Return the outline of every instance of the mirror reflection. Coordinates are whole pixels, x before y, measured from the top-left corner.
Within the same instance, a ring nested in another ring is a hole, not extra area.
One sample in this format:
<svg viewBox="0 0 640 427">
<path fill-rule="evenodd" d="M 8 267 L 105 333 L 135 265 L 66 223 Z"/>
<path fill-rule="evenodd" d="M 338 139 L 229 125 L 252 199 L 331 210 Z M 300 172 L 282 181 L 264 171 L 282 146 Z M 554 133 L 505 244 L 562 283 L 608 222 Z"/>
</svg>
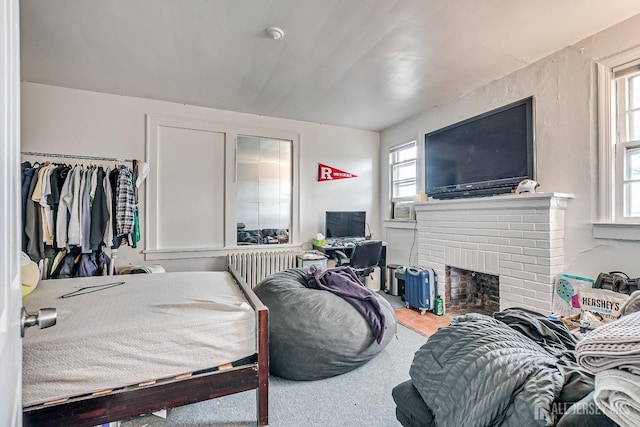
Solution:
<svg viewBox="0 0 640 427">
<path fill-rule="evenodd" d="M 238 136 L 237 141 L 237 237 L 237 245 L 268 244 L 281 244 L 289 242 L 289 235 L 291 215 L 292 171 L 292 141 L 252 136 Z"/>
</svg>

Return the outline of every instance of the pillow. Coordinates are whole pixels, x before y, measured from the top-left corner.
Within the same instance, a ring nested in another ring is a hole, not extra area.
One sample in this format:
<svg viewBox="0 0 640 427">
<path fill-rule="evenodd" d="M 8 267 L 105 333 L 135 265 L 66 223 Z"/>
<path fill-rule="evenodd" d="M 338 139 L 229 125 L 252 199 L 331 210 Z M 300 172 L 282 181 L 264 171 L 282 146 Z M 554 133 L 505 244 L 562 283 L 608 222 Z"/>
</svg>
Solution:
<svg viewBox="0 0 640 427">
<path fill-rule="evenodd" d="M 22 287 L 22 296 L 25 296 L 32 292 L 36 287 L 39 281 L 40 276 L 40 272 L 37 264 L 31 260 L 29 256 L 25 253 L 21 251 L 21 265 Z"/>
</svg>

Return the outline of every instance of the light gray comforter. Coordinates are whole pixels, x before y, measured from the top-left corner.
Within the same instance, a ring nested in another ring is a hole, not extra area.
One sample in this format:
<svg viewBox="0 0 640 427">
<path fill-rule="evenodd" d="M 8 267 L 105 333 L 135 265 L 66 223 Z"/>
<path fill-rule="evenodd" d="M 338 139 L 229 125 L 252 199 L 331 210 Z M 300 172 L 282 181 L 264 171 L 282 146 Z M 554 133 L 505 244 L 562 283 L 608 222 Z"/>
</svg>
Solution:
<svg viewBox="0 0 640 427">
<path fill-rule="evenodd" d="M 594 372 L 598 372 L 609 369 L 620 369 L 628 371 L 636 375 L 640 375 L 640 312 L 634 312 L 589 332 L 576 348 L 576 355 L 579 363 L 586 368 Z"/>
<path fill-rule="evenodd" d="M 255 313 L 228 272 L 173 272 L 169 273 L 90 277 L 41 281 L 36 289 L 24 298 L 25 307 L 32 313 L 42 307 L 53 306 L 57 308 L 57 324 L 50 329 L 30 329 L 23 340 L 23 405 L 28 406 L 98 391 L 112 389 L 210 368 L 251 356 L 256 350 Z"/>
<path fill-rule="evenodd" d="M 594 401 L 605 414 L 622 426 L 627 427 L 640 425 L 640 311 L 634 311 L 608 324 L 589 332 L 576 348 L 576 355 L 581 365 L 590 370 L 597 373 Z M 639 300 L 640 295 L 637 290 L 632 296 L 636 294 L 635 300 Z"/>
<path fill-rule="evenodd" d="M 580 369 L 569 361 L 562 361 L 533 340 L 503 323 L 490 317 L 477 314 L 470 314 L 452 319 L 451 326 L 438 330 L 416 354 L 410 370 L 410 375 L 414 385 L 433 413 L 438 426 L 543 426 L 552 425 L 557 421 L 554 403 L 561 395 L 566 382 L 570 382 L 578 376 L 572 374 L 573 368 Z M 578 398 L 594 389 L 590 380 L 581 380 Z"/>
</svg>

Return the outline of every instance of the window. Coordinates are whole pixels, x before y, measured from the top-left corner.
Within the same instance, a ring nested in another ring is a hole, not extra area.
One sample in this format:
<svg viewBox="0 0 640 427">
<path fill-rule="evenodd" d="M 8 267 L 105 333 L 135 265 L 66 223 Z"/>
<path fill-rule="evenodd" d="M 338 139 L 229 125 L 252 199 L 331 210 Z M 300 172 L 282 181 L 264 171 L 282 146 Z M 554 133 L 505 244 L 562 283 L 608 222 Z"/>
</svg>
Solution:
<svg viewBox="0 0 640 427">
<path fill-rule="evenodd" d="M 401 145 L 391 149 L 389 162 L 390 166 L 390 175 L 391 199 L 393 202 L 413 199 L 417 192 L 416 183 L 416 164 L 417 150 L 416 141 L 412 141 Z"/>
<path fill-rule="evenodd" d="M 594 225 L 594 237 L 628 240 L 640 240 L 640 49 L 637 48 L 604 60 L 597 65 L 598 73 L 598 118 L 599 140 L 599 208 L 597 221 Z"/>
<path fill-rule="evenodd" d="M 614 73 L 615 83 L 616 115 L 616 131 L 615 152 L 616 156 L 615 169 L 615 189 L 619 190 L 620 196 L 616 198 L 615 218 L 617 222 L 637 222 L 640 218 L 640 71 L 636 65 Z"/>
</svg>

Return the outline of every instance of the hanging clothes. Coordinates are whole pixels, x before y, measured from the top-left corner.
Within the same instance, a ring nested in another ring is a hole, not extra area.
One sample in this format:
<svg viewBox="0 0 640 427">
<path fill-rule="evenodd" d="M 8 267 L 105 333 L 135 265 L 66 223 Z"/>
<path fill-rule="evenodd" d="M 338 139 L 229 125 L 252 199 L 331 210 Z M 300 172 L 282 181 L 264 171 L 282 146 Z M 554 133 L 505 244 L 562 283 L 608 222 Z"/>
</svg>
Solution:
<svg viewBox="0 0 640 427">
<path fill-rule="evenodd" d="M 135 199 L 133 187 L 133 181 L 131 172 L 127 169 L 121 166 L 119 170 L 116 189 L 116 200 L 117 204 L 116 215 L 116 235 L 120 238 L 126 237 L 133 232 Z"/>
<path fill-rule="evenodd" d="M 32 166 L 30 162 L 22 162 L 22 211 L 21 209 L 22 216 L 22 224 L 26 224 L 26 208 L 29 192 L 30 185 L 34 175 L 37 169 Z M 23 225 L 22 230 L 22 251 L 26 253 L 27 251 L 28 238 L 25 227 Z"/>
<path fill-rule="evenodd" d="M 103 242 L 106 247 L 111 247 L 113 243 L 113 218 L 114 212 L 112 200 L 113 200 L 113 194 L 110 177 L 111 169 L 109 166 L 105 172 L 104 186 L 105 200 L 105 205 L 107 209 L 108 213 L 107 222 L 106 221 L 105 231 L 103 235 Z"/>
<path fill-rule="evenodd" d="M 27 238 L 26 247 L 25 251 L 33 261 L 37 263 L 45 257 L 44 250 L 44 243 L 41 238 L 42 234 L 42 223 L 41 212 L 39 208 L 39 203 L 33 200 L 33 195 L 37 187 L 41 192 L 41 183 L 38 188 L 38 178 L 41 174 L 42 166 L 40 166 L 34 171 L 33 178 L 29 186 L 25 208 L 25 218 L 24 231 Z"/>
<path fill-rule="evenodd" d="M 93 202 L 91 205 L 91 216 L 90 239 L 90 247 L 92 251 L 97 250 L 103 241 L 105 230 L 109 220 L 109 212 L 107 207 L 107 203 L 104 186 L 104 169 L 100 166 L 95 173 L 96 181 L 96 188 L 94 193 Z"/>
<path fill-rule="evenodd" d="M 118 249 L 120 245 L 120 239 L 118 238 L 117 231 L 117 186 L 119 174 L 118 168 L 114 168 L 109 175 L 109 179 L 112 193 L 111 197 L 112 201 L 112 209 L 111 226 L 112 230 L 111 235 L 112 235 L 111 246 L 112 249 Z"/>
<path fill-rule="evenodd" d="M 91 217 L 90 204 L 90 185 L 93 173 L 92 169 L 85 170 L 84 180 L 81 184 L 82 187 L 81 192 L 80 226 L 80 244 L 82 249 L 82 253 L 91 253 L 90 244 Z"/>
<path fill-rule="evenodd" d="M 70 217 L 68 225 L 68 238 L 67 236 L 68 245 L 80 245 L 80 223 L 81 189 L 83 182 L 84 169 L 80 166 L 76 166 L 70 189 L 71 194 L 70 197 Z"/>
<path fill-rule="evenodd" d="M 69 168 L 65 178 L 64 183 L 60 191 L 60 198 L 56 215 L 56 248 L 62 249 L 67 247 L 68 237 L 68 227 L 70 216 L 70 212 L 72 193 L 71 183 L 74 179 L 75 169 Z"/>
<path fill-rule="evenodd" d="M 52 222 L 53 226 L 52 235 L 54 248 L 58 248 L 60 247 L 57 242 L 58 234 L 58 223 L 57 219 L 59 206 L 61 198 L 62 189 L 66 180 L 70 167 L 66 165 L 58 165 L 52 173 L 50 178 L 51 184 L 51 192 L 47 200 L 47 202 L 51 210 L 53 220 Z"/>
<path fill-rule="evenodd" d="M 45 245 L 53 246 L 52 229 L 53 231 L 53 218 L 50 207 L 47 201 L 51 193 L 51 185 L 50 178 L 52 173 L 55 169 L 55 165 L 49 165 L 45 166 L 41 184 L 41 194 L 38 195 L 38 202 L 40 206 L 43 224 L 42 227 L 42 238 Z"/>
<path fill-rule="evenodd" d="M 123 164 L 119 164 L 114 168 L 95 165 L 91 166 L 55 164 L 47 162 L 41 165 L 24 162 L 22 166 L 22 247 L 32 260 L 42 266 L 43 277 L 73 277 L 108 274 L 111 260 L 104 252 L 104 248 L 118 248 L 122 243 L 134 246 L 140 239 L 137 206 L 136 182 L 137 174 Z M 137 168 L 137 161 L 132 165 Z"/>
</svg>

